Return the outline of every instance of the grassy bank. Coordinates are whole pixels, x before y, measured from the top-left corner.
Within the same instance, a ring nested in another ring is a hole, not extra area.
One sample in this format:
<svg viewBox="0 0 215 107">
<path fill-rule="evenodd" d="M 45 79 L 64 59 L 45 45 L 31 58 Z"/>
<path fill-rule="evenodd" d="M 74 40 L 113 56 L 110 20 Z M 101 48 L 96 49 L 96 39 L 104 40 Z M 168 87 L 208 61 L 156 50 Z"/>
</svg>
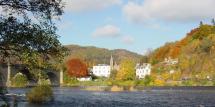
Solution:
<svg viewBox="0 0 215 107">
<path fill-rule="evenodd" d="M 100 79 L 96 79 L 91 81 L 78 81 L 75 79 L 71 79 L 70 81 L 66 81 L 64 85 L 65 86 L 126 86 L 124 87 L 129 86 L 215 86 L 215 82 L 213 81 L 204 80 L 200 81 L 189 80 L 177 81 L 168 81 L 154 80 L 150 78 L 146 79 L 138 80 L 129 80 L 125 81 L 113 80 L 101 78 Z"/>
</svg>

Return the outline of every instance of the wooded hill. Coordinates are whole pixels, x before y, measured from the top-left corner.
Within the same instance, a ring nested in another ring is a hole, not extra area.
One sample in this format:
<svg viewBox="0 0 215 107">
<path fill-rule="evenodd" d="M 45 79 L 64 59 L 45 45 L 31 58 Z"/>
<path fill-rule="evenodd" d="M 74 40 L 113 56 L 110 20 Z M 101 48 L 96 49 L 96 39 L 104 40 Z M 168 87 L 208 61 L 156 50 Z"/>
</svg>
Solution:
<svg viewBox="0 0 215 107">
<path fill-rule="evenodd" d="M 215 77 L 215 25 L 210 25 L 204 24 L 199 26 L 199 27 L 192 30 L 188 33 L 186 37 L 179 41 L 168 43 L 167 43 L 163 46 L 157 49 L 151 54 L 149 56 L 151 62 L 155 67 L 153 71 L 154 73 L 161 72 L 167 72 L 172 69 L 174 69 L 179 72 L 177 77 L 179 77 L 178 80 L 186 77 L 191 79 L 194 81 L 198 81 L 199 83 L 203 80 L 206 79 L 210 80 Z M 169 58 L 167 57 L 178 58 L 179 62 L 176 66 L 172 67 L 163 67 L 161 70 L 161 66 L 156 66 L 165 59 L 163 58 Z"/>
<path fill-rule="evenodd" d="M 69 56 L 65 59 L 72 58 L 79 58 L 87 62 L 89 66 L 91 66 L 97 64 L 109 64 L 110 62 L 111 55 L 112 55 L 114 60 L 118 65 L 122 59 L 128 58 L 132 59 L 136 62 L 139 62 L 142 56 L 142 55 L 133 52 L 127 51 L 129 50 L 121 49 L 109 50 L 104 48 L 100 48 L 92 46 L 87 46 L 69 45 L 64 46 L 69 49 Z"/>
</svg>

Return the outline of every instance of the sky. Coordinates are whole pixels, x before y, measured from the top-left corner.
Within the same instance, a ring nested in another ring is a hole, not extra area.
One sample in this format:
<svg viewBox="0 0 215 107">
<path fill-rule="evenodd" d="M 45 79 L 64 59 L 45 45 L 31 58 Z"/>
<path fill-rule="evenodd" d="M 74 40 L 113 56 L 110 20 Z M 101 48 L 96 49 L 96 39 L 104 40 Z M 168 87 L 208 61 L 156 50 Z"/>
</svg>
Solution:
<svg viewBox="0 0 215 107">
<path fill-rule="evenodd" d="M 167 42 L 173 42 L 182 39 L 190 30 L 199 26 L 199 22 L 202 21 L 205 23 L 210 23 L 210 20 L 215 17 L 215 7 L 214 9 L 215 0 L 63 0 L 65 4 L 64 13 L 61 17 L 56 23 L 58 29 L 57 34 L 61 35 L 60 36 L 60 42 L 64 45 L 74 44 L 84 46 L 94 46 L 102 48 L 113 49 L 126 49 L 140 54 L 144 54 L 148 49 L 155 49 L 163 45 Z"/>
</svg>

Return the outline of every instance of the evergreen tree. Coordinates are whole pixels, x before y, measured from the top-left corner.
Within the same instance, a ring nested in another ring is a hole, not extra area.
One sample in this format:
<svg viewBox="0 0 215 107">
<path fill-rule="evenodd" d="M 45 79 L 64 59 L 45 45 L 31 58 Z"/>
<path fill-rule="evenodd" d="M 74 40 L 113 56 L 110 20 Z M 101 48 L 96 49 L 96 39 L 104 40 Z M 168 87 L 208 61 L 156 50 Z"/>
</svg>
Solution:
<svg viewBox="0 0 215 107">
<path fill-rule="evenodd" d="M 212 21 L 212 25 L 215 26 L 215 21 L 213 17 Z"/>
<path fill-rule="evenodd" d="M 201 22 L 200 20 L 200 26 L 204 25 L 203 24 L 202 20 Z"/>
</svg>

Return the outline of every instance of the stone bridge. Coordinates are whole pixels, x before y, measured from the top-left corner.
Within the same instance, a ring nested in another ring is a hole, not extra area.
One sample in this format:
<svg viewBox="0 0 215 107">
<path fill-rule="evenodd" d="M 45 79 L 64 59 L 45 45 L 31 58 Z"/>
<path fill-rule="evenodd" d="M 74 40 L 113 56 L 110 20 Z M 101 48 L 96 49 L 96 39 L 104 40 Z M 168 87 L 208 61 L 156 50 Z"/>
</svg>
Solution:
<svg viewBox="0 0 215 107">
<path fill-rule="evenodd" d="M 20 72 L 21 73 L 25 75 L 26 75 L 27 78 L 29 82 L 29 86 L 33 86 L 37 85 L 37 80 L 34 79 L 32 75 L 27 68 L 21 65 L 16 64 L 10 65 L 12 64 L 0 64 L 0 75 L 2 79 L 2 80 L 0 80 L 1 81 L 1 85 L 5 85 L 9 87 L 11 86 L 11 78 L 15 76 L 16 74 Z M 48 70 L 43 70 L 47 75 L 49 80 L 50 80 L 52 86 L 58 86 L 62 84 L 63 84 L 63 74 L 62 70 L 61 72 L 53 70 L 50 70 L 46 69 Z"/>
</svg>

